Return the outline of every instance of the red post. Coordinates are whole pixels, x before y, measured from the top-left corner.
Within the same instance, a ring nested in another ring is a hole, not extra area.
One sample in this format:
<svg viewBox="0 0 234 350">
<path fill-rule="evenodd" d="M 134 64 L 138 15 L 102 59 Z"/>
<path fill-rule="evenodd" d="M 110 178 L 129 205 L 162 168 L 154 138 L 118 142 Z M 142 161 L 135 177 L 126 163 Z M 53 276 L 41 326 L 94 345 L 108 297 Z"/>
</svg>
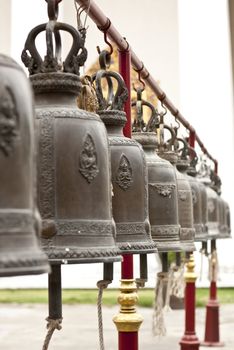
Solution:
<svg viewBox="0 0 234 350">
<path fill-rule="evenodd" d="M 181 350 L 198 350 L 200 344 L 199 340 L 196 335 L 195 328 L 195 282 L 197 277 L 194 271 L 195 264 L 193 254 L 191 254 L 188 263 L 186 264 L 187 270 L 185 274 L 185 280 L 186 284 L 185 291 L 185 332 L 180 342 Z"/>
<path fill-rule="evenodd" d="M 190 131 L 189 138 L 189 144 L 193 149 L 195 146 L 196 136 L 195 131 Z"/>
<path fill-rule="evenodd" d="M 216 272 L 215 271 L 217 262 L 216 259 L 216 255 L 212 255 L 216 250 L 216 243 L 214 239 L 211 242 L 211 265 L 212 269 L 211 273 L 210 292 L 209 300 L 206 306 L 206 314 L 205 337 L 203 343 L 202 341 L 202 346 L 214 346 L 218 347 L 224 346 L 224 342 L 220 342 L 219 327 L 219 304 L 217 298 Z"/>
<path fill-rule="evenodd" d="M 121 285 L 120 289 L 122 294 L 127 292 L 128 294 L 119 298 L 119 302 L 121 305 L 121 310 L 119 315 L 114 318 L 114 321 L 117 327 L 119 336 L 119 350 L 138 350 L 138 330 L 142 321 L 141 316 L 136 313 L 134 305 L 137 301 L 136 286 L 134 279 L 133 262 L 133 255 L 124 255 L 121 268 Z M 131 55 L 129 49 L 123 51 L 119 51 L 119 71 L 123 78 L 127 87 L 129 94 L 128 99 L 125 105 L 125 110 L 127 117 L 127 122 L 124 128 L 123 132 L 125 136 L 131 138 L 131 77 L 130 73 L 131 63 Z M 131 304 L 132 309 L 128 312 L 127 310 Z M 130 297 L 129 301 L 126 300 Z"/>
</svg>

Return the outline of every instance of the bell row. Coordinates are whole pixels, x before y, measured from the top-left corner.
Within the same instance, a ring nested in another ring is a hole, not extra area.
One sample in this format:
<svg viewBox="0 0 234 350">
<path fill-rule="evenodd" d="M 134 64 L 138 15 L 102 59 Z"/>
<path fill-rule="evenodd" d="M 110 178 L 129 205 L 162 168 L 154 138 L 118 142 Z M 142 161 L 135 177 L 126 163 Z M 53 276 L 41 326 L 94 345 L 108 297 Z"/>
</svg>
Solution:
<svg viewBox="0 0 234 350">
<path fill-rule="evenodd" d="M 47 23 L 37 26 L 29 34 L 21 57 L 29 72 L 29 81 L 18 64 L 8 57 L 0 54 L 0 256 L 0 276 L 8 276 L 49 272 L 48 260 L 53 265 L 67 263 L 111 263 L 121 260 L 121 254 L 146 254 L 156 252 L 182 251 L 189 252 L 195 250 L 194 241 L 230 237 L 230 213 L 228 204 L 220 196 L 220 179 L 204 165 L 199 174 L 196 169 L 197 156 L 184 139 L 177 137 L 175 129 L 167 125 L 148 102 L 141 100 L 141 107 L 147 105 L 154 112 L 147 126 L 138 112 L 138 118 L 133 124 L 133 139 L 123 136 L 123 128 L 126 122 L 126 115 L 123 109 L 129 93 L 121 76 L 107 68 L 108 52 L 100 52 L 100 69 L 94 76 L 81 79 L 79 70 L 88 56 L 85 47 L 85 32 L 79 31 L 67 24 L 51 20 Z M 69 53 L 62 63 L 60 31 L 66 31 L 72 36 L 73 42 Z M 42 59 L 36 47 L 35 40 L 42 31 L 46 32 L 47 55 Z M 164 139 L 165 129 L 170 133 L 169 140 Z M 107 86 L 107 93 L 103 87 L 103 80 Z"/>
</svg>

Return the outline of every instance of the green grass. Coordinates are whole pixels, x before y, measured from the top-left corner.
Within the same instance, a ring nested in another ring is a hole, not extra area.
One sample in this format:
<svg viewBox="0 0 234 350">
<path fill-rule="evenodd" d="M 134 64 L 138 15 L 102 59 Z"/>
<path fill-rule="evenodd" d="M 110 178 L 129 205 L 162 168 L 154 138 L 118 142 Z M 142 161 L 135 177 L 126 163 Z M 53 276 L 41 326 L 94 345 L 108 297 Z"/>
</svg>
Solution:
<svg viewBox="0 0 234 350">
<path fill-rule="evenodd" d="M 15 290 L 5 289 L 0 291 L 0 303 L 17 303 L 21 304 L 26 303 L 48 303 L 47 290 L 43 289 L 21 289 Z M 96 304 L 97 296 L 97 290 L 91 289 L 64 289 L 63 292 L 63 304 Z M 154 293 L 154 289 L 143 289 L 138 291 L 139 299 L 139 306 L 150 307 L 153 305 Z M 234 288 L 218 288 L 218 297 L 220 304 L 234 303 Z M 114 289 L 104 290 L 103 297 L 103 304 L 109 306 L 116 305 L 119 291 Z M 208 299 L 209 294 L 209 290 L 206 288 L 198 288 L 196 294 L 196 303 L 197 307 L 204 307 Z"/>
</svg>

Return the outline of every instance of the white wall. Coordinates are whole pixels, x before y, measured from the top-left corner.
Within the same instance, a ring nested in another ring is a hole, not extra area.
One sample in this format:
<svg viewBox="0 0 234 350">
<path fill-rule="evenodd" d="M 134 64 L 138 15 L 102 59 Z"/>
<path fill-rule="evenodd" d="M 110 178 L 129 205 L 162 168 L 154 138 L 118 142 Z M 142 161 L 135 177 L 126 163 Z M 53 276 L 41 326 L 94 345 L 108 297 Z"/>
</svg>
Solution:
<svg viewBox="0 0 234 350">
<path fill-rule="evenodd" d="M 7 0 L 0 0 L 0 52 L 3 54 L 9 55 L 11 51 L 11 5 L 11 1 Z"/>
<path fill-rule="evenodd" d="M 222 191 L 223 198 L 227 200 L 231 207 L 231 214 L 234 215 L 234 191 L 233 187 L 234 171 L 233 119 L 233 99 L 231 61 L 230 40 L 228 10 L 228 5 L 226 0 L 178 0 L 179 28 L 179 51 L 180 55 L 179 59 L 180 81 L 180 108 L 182 112 L 195 127 L 200 137 L 209 151 L 219 161 L 219 173 L 223 182 Z M 232 256 L 234 249 L 234 240 L 218 241 L 220 266 L 221 272 L 225 270 L 230 272 L 229 276 L 223 276 L 224 280 L 230 278 L 230 282 L 234 285 L 233 271 L 234 273 L 234 262 Z"/>
</svg>

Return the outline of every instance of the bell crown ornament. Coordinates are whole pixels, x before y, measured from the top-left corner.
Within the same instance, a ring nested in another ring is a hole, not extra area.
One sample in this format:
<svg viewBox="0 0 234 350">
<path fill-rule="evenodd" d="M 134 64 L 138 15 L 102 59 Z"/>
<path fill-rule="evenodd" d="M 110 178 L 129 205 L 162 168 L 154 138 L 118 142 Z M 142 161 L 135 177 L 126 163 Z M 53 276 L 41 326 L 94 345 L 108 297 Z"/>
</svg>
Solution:
<svg viewBox="0 0 234 350">
<path fill-rule="evenodd" d="M 39 240 L 41 219 L 36 207 L 35 154 L 34 116 L 32 94 L 28 81 L 21 67 L 11 58 L 1 54 L 0 57 L 0 170 L 0 276 L 12 276 L 44 273 L 49 271 L 49 267 L 46 255 L 39 249 Z"/>
<path fill-rule="evenodd" d="M 84 46 L 85 38 L 85 30 L 78 31 L 68 24 L 57 22 L 58 2 L 48 0 L 48 6 L 49 22 L 33 28 L 29 34 L 22 55 L 22 60 L 29 70 L 31 83 L 34 89 L 36 106 L 36 118 L 38 137 L 38 198 L 39 208 L 42 218 L 42 245 L 51 263 L 80 263 L 111 262 L 120 260 L 119 251 L 115 243 L 115 224 L 112 217 L 110 172 L 108 139 L 105 128 L 98 115 L 78 108 L 77 99 L 81 90 L 80 69 L 87 57 L 87 51 Z M 68 32 L 72 37 L 72 45 L 64 61 L 61 61 L 61 31 Z M 37 50 L 35 43 L 36 36 L 44 30 L 46 34 L 46 55 L 43 60 Z"/>
<path fill-rule="evenodd" d="M 178 151 L 178 146 L 179 140 L 177 137 L 177 129 L 164 124 L 163 116 L 162 115 L 159 126 L 159 131 L 161 136 L 161 140 L 159 141 L 162 145 L 159 144 L 159 149 L 160 155 L 164 158 L 169 160 L 174 167 L 177 185 L 178 201 L 178 213 L 180 228 L 180 240 L 182 248 L 185 252 L 190 252 L 195 250 L 194 240 L 195 232 L 193 224 L 193 215 L 192 196 L 191 187 L 187 178 L 187 176 L 179 171 L 176 166 L 179 159 L 181 164 L 182 168 L 186 170 L 188 163 L 188 161 L 183 147 L 181 151 L 183 156 L 181 160 L 180 155 Z M 167 141 L 164 140 L 164 131 L 165 129 L 169 131 L 171 135 Z"/>
<path fill-rule="evenodd" d="M 155 132 L 158 121 L 158 113 L 152 104 L 147 101 L 141 99 L 141 95 L 139 90 L 137 90 L 137 100 L 132 103 L 132 107 L 136 108 L 137 116 L 133 124 L 133 138 L 142 145 L 145 154 L 148 171 L 149 210 L 149 217 L 150 221 L 152 238 L 155 242 L 159 252 L 181 251 L 181 246 L 179 237 L 180 229 L 178 218 L 178 208 L 177 187 L 174 168 L 168 161 L 161 158 L 156 154 L 157 142 L 157 136 Z M 146 125 L 143 118 L 143 110 L 145 107 L 151 109 L 151 115 Z"/>
<path fill-rule="evenodd" d="M 116 72 L 108 70 L 106 63 L 108 56 L 108 51 L 102 51 L 99 56 L 101 69 L 96 74 L 93 78 L 94 79 L 99 106 L 98 112 L 107 129 L 111 153 L 111 163 L 113 194 L 112 198 L 113 212 L 113 216 L 116 223 L 116 241 L 123 254 L 142 254 L 151 253 L 157 251 L 156 246 L 151 237 L 148 213 L 148 200 L 147 171 L 144 153 L 141 146 L 133 139 L 128 138 L 123 135 L 123 127 L 127 121 L 125 112 L 123 110 L 124 104 L 128 97 L 128 92 L 122 76 Z M 102 84 L 103 80 L 106 81 L 107 90 L 105 92 Z"/>
</svg>

